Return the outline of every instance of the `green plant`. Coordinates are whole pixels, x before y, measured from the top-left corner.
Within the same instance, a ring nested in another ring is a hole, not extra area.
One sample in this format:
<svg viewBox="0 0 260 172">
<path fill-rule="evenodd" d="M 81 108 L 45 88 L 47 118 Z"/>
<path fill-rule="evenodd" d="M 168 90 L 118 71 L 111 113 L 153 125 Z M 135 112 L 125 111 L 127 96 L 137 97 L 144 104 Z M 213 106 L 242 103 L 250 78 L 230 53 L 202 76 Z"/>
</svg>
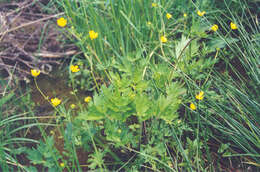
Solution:
<svg viewBox="0 0 260 172">
<path fill-rule="evenodd" d="M 0 169 L 4 171 L 8 171 L 16 168 L 19 169 L 26 169 L 19 161 L 18 156 L 26 150 L 25 143 L 37 143 L 37 141 L 33 139 L 27 138 L 23 135 L 26 129 L 40 124 L 38 123 L 29 123 L 27 124 L 24 122 L 32 120 L 36 118 L 31 117 L 27 117 L 28 112 L 23 112 L 27 107 L 22 103 L 14 95 L 18 93 L 16 90 L 9 88 L 9 84 L 2 84 L 2 82 L 0 87 L 3 87 L 5 85 L 4 93 L 3 91 L 2 96 L 0 99 L 0 165 Z"/>
<path fill-rule="evenodd" d="M 235 161 L 239 159 L 235 157 L 245 158 L 245 164 L 249 164 L 259 166 L 259 157 L 257 152 L 259 152 L 259 115 L 259 77 L 260 71 L 258 65 L 259 59 L 257 53 L 259 50 L 259 41 L 255 39 L 259 32 L 259 28 L 252 18 L 255 14 L 247 3 L 242 1 L 234 2 L 230 2 L 224 1 L 226 11 L 225 15 L 230 17 L 224 17 L 224 11 L 218 11 L 222 14 L 216 16 L 216 20 L 220 25 L 222 29 L 212 41 L 221 48 L 218 57 L 222 60 L 213 71 L 211 77 L 214 78 L 211 82 L 212 85 L 210 89 L 213 94 L 208 94 L 206 101 L 200 109 L 201 125 L 205 128 L 212 127 L 217 130 L 211 137 L 222 145 L 218 148 L 222 154 L 223 146 L 227 142 L 231 144 L 228 146 L 228 150 L 220 156 L 231 157 Z M 229 21 L 235 21 L 239 29 L 230 31 Z M 232 11 L 235 6 L 238 6 L 240 10 L 236 11 Z"/>
<path fill-rule="evenodd" d="M 206 34 L 210 27 L 200 20 L 199 16 L 191 16 L 192 24 L 187 24 L 182 17 L 185 10 L 180 7 L 184 2 L 175 3 L 164 1 L 159 2 L 156 8 L 151 8 L 151 2 L 131 1 L 104 1 L 99 3 L 87 1 L 82 1 L 78 3 L 65 0 L 57 3 L 64 8 L 69 24 L 69 37 L 76 40 L 76 43 L 83 53 L 74 60 L 70 65 L 81 63 L 79 72 L 72 74 L 71 80 L 73 88 L 81 87 L 87 89 L 96 88 L 97 90 L 87 108 L 80 108 L 81 112 L 73 123 L 81 129 L 75 132 L 79 145 L 84 145 L 83 143 L 92 143 L 95 150 L 93 157 L 103 157 L 96 148 L 96 144 L 106 149 L 100 140 L 108 141 L 118 148 L 123 146 L 136 149 L 140 156 L 137 161 L 147 167 L 151 165 L 156 166 L 158 162 L 162 165 L 162 169 L 169 168 L 168 161 L 172 161 L 170 156 L 161 161 L 154 157 L 162 158 L 165 153 L 178 144 L 178 149 L 173 154 L 180 154 L 191 170 L 194 160 L 197 164 L 201 161 L 190 158 L 195 155 L 185 153 L 184 149 L 194 152 L 194 147 L 182 145 L 187 140 L 181 138 L 185 131 L 194 131 L 186 124 L 180 120 L 180 112 L 184 105 L 192 100 L 195 93 L 192 89 L 201 90 L 194 82 L 204 83 L 203 89 L 207 90 L 210 84 L 206 82 L 210 78 L 213 66 L 217 61 L 218 50 L 207 41 L 203 41 L 211 36 Z M 163 153 L 153 146 L 159 142 L 144 135 L 142 131 L 151 131 L 147 127 L 156 120 L 161 121 L 162 130 L 169 125 L 175 129 L 181 122 L 184 128 L 174 134 L 170 134 L 167 139 L 162 136 L 167 132 L 153 133 L 161 137 L 165 144 L 177 137 L 180 141 L 170 146 L 161 145 L 164 149 Z M 181 10 L 173 15 L 174 20 L 166 19 L 165 14 L 176 6 Z M 98 37 L 92 39 L 88 33 L 93 30 L 98 33 Z M 197 143 L 204 141 L 198 133 L 199 127 L 196 131 Z M 169 42 L 162 43 L 159 38 L 164 34 Z M 181 32 L 179 23 L 184 23 L 185 31 Z M 200 154 L 202 149 L 197 146 L 196 155 Z M 95 87 L 89 85 L 90 78 L 95 83 Z M 152 154 L 154 163 L 147 163 L 152 157 L 147 154 Z M 95 164 L 100 168 L 104 164 Z M 111 154 L 112 146 L 107 151 Z M 148 143 L 144 143 L 142 139 L 146 139 Z M 95 129 L 91 126 L 98 125 Z M 173 28 L 179 31 L 175 33 Z M 198 126 L 192 123 L 192 127 Z M 147 150 L 145 144 L 149 144 Z M 194 9 L 190 5 L 188 8 Z M 89 149 L 89 145 L 84 147 Z"/>
<path fill-rule="evenodd" d="M 48 171 L 60 171 L 63 169 L 60 166 L 59 160 L 62 158 L 57 149 L 55 148 L 54 143 L 53 137 L 47 137 L 44 144 L 43 140 L 38 143 L 36 150 L 35 148 L 29 149 L 26 150 L 27 157 L 30 161 L 31 164 L 36 165 L 42 165 L 44 170 L 48 169 Z M 29 169 L 33 169 L 33 167 L 28 167 Z M 37 171 L 35 167 L 33 171 Z"/>
</svg>

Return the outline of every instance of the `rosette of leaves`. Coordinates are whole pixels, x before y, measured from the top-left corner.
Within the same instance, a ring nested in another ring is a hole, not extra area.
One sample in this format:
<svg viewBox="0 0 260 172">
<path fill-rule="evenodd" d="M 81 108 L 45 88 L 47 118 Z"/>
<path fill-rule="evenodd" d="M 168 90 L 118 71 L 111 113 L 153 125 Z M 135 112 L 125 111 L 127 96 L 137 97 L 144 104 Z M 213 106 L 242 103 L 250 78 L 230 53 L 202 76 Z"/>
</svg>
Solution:
<svg viewBox="0 0 260 172">
<path fill-rule="evenodd" d="M 137 70 L 135 70 L 129 73 L 125 73 L 120 75 L 119 73 L 110 73 L 112 80 L 112 84 L 108 87 L 103 85 L 99 94 L 95 93 L 93 99 L 93 101 L 89 103 L 88 109 L 80 114 L 78 118 L 85 120 L 102 120 L 100 119 L 118 120 L 124 122 L 131 116 L 136 116 L 139 122 L 145 121 L 153 116 L 164 120 L 168 122 L 172 121 L 178 117 L 177 111 L 182 101 L 181 96 L 185 94 L 185 90 L 180 83 L 176 82 L 165 83 L 166 90 L 158 93 L 155 87 L 149 81 L 142 78 L 142 74 L 144 67 L 142 66 L 140 67 L 132 67 Z"/>
</svg>

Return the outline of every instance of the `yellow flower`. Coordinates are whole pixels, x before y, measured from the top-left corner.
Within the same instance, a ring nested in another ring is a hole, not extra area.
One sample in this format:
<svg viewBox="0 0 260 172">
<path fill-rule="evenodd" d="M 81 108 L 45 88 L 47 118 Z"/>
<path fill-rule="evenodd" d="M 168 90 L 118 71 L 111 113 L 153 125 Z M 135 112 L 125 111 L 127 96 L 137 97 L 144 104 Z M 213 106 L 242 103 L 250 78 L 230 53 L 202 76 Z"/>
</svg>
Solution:
<svg viewBox="0 0 260 172">
<path fill-rule="evenodd" d="M 204 92 L 202 91 L 200 91 L 199 94 L 196 95 L 196 99 L 201 100 L 203 100 L 204 96 Z"/>
<path fill-rule="evenodd" d="M 235 23 L 231 22 L 230 25 L 231 29 L 234 30 L 238 29 L 237 25 Z"/>
<path fill-rule="evenodd" d="M 77 106 L 75 104 L 71 104 L 70 107 L 72 109 L 73 109 Z"/>
<path fill-rule="evenodd" d="M 61 17 L 62 18 L 57 19 L 57 25 L 61 27 L 65 27 L 67 24 L 67 20 L 65 18 Z"/>
<path fill-rule="evenodd" d="M 211 27 L 211 31 L 212 29 L 215 33 L 218 29 L 218 25 L 216 24 L 215 24 Z"/>
<path fill-rule="evenodd" d="M 185 14 L 184 12 L 183 17 L 186 18 L 187 16 L 186 12 Z"/>
<path fill-rule="evenodd" d="M 66 165 L 63 163 L 64 162 L 60 163 L 60 167 L 62 167 L 62 168 Z"/>
<path fill-rule="evenodd" d="M 79 71 L 80 70 L 78 65 L 71 65 L 70 68 L 71 72 L 75 72 L 74 73 Z"/>
<path fill-rule="evenodd" d="M 54 107 L 58 106 L 61 102 L 61 100 L 57 98 L 53 98 L 55 99 L 51 99 L 51 102 Z"/>
<path fill-rule="evenodd" d="M 96 39 L 98 37 L 98 33 L 93 30 L 90 30 L 89 32 L 89 36 L 91 40 Z"/>
<path fill-rule="evenodd" d="M 92 98 L 89 96 L 87 98 L 86 96 L 84 100 L 87 104 L 88 103 L 90 102 Z"/>
<path fill-rule="evenodd" d="M 202 17 L 206 12 L 205 11 L 201 12 L 199 9 L 197 12 L 198 15 Z"/>
<path fill-rule="evenodd" d="M 167 38 L 165 36 L 161 36 L 160 38 L 162 43 L 166 43 L 167 42 Z"/>
<path fill-rule="evenodd" d="M 171 17 L 173 16 L 169 13 L 166 14 L 167 19 L 173 18 Z"/>
<path fill-rule="evenodd" d="M 152 7 L 157 7 L 157 4 L 156 3 L 152 3 Z"/>
<path fill-rule="evenodd" d="M 152 24 L 149 20 L 147 23 L 148 27 L 149 26 Z"/>
<path fill-rule="evenodd" d="M 52 129 L 50 132 L 51 135 L 54 135 L 55 133 Z"/>
<path fill-rule="evenodd" d="M 196 105 L 192 103 L 190 103 L 190 109 L 195 110 L 196 110 Z"/>
<path fill-rule="evenodd" d="M 40 74 L 40 70 L 32 69 L 31 70 L 31 75 L 34 77 L 36 77 Z"/>
</svg>

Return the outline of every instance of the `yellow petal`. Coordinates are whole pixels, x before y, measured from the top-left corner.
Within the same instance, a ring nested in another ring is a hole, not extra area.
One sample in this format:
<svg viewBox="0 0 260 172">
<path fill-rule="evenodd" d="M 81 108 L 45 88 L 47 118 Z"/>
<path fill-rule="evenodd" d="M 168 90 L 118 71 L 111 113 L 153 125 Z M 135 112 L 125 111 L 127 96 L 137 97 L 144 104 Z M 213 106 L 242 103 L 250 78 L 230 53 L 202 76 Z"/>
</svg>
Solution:
<svg viewBox="0 0 260 172">
<path fill-rule="evenodd" d="M 192 103 L 190 103 L 190 109 L 195 110 L 196 110 L 196 105 Z"/>
<path fill-rule="evenodd" d="M 156 3 L 152 3 L 152 7 L 157 7 L 157 4 Z"/>
<path fill-rule="evenodd" d="M 84 100 L 87 104 L 88 103 L 90 102 L 92 98 L 89 96 L 87 98 L 86 96 Z"/>
<path fill-rule="evenodd" d="M 234 30 L 238 29 L 237 25 L 235 23 L 231 22 L 230 25 L 231 29 Z"/>
<path fill-rule="evenodd" d="M 75 104 L 71 104 L 70 107 L 72 109 L 73 109 L 77 106 Z"/>
<path fill-rule="evenodd" d="M 62 18 L 57 19 L 57 25 L 61 27 L 65 27 L 67 24 L 67 20 L 65 18 L 61 17 Z"/>
<path fill-rule="evenodd" d="M 61 102 L 61 100 L 57 98 L 53 98 L 55 99 L 51 99 L 51 102 L 54 107 L 58 106 Z"/>
<path fill-rule="evenodd" d="M 202 100 L 203 100 L 204 96 L 204 92 L 202 91 L 200 92 L 198 92 L 200 93 L 195 96 L 197 98 L 195 99 Z"/>
<path fill-rule="evenodd" d="M 60 167 L 64 168 L 63 167 L 66 165 L 64 163 L 60 163 Z"/>
<path fill-rule="evenodd" d="M 167 38 L 165 36 L 161 36 L 161 38 L 160 38 L 162 43 L 166 43 L 167 42 Z"/>
<path fill-rule="evenodd" d="M 90 30 L 89 32 L 89 36 L 91 40 L 96 39 L 98 37 L 98 33 L 93 30 Z"/>
<path fill-rule="evenodd" d="M 216 32 L 218 29 L 218 24 L 217 26 L 216 24 L 212 26 L 211 29 L 212 30 Z"/>
<path fill-rule="evenodd" d="M 79 66 L 77 65 L 71 65 L 70 68 L 71 72 L 76 72 L 80 71 Z"/>
<path fill-rule="evenodd" d="M 32 69 L 31 70 L 31 75 L 34 77 L 36 77 L 40 74 L 40 70 Z"/>
<path fill-rule="evenodd" d="M 197 12 L 198 15 L 202 17 L 206 12 L 205 11 L 201 12 L 199 9 Z"/>
<path fill-rule="evenodd" d="M 171 17 L 173 16 L 169 13 L 166 14 L 167 19 L 173 18 Z"/>
</svg>

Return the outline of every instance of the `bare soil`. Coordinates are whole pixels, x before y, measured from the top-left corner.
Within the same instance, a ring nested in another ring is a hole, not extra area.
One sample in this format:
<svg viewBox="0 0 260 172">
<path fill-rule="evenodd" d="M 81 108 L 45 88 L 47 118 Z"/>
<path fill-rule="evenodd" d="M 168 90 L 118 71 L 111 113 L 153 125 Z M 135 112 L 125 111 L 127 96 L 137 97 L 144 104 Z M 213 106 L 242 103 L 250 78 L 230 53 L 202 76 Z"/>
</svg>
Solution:
<svg viewBox="0 0 260 172">
<path fill-rule="evenodd" d="M 69 57 L 76 53 L 75 46 L 66 43 L 67 39 L 63 34 L 64 30 L 56 25 L 56 19 L 63 14 L 53 7 L 47 8 L 42 8 L 50 1 L 46 0 L 33 1 L 29 0 L 19 1 L 9 3 L 5 2 L 0 3 L 0 75 L 6 79 L 10 79 L 10 77 L 21 80 L 29 81 L 30 69 L 37 68 L 41 70 L 41 73 L 48 74 L 52 71 L 53 65 L 60 65 L 65 57 Z"/>
</svg>

